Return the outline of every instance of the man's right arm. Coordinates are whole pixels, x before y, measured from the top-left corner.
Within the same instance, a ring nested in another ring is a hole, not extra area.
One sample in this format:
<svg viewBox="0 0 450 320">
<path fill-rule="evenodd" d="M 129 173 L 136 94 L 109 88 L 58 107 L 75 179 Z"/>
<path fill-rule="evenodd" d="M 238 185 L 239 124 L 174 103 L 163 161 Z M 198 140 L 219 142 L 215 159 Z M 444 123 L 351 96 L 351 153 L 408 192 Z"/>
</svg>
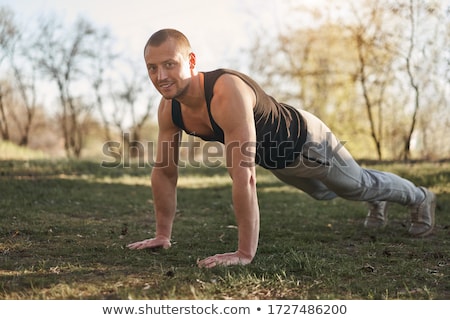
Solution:
<svg viewBox="0 0 450 320">
<path fill-rule="evenodd" d="M 159 132 L 157 146 L 157 152 L 155 164 L 152 170 L 151 181 L 156 222 L 156 233 L 155 238 L 145 240 L 129 244 L 127 248 L 134 249 L 155 248 L 159 247 L 170 248 L 170 243 L 172 228 L 176 210 L 176 188 L 178 176 L 178 163 L 179 145 L 181 138 L 181 130 L 173 124 L 171 114 L 171 100 L 162 99 L 159 107 L 158 114 Z"/>
</svg>

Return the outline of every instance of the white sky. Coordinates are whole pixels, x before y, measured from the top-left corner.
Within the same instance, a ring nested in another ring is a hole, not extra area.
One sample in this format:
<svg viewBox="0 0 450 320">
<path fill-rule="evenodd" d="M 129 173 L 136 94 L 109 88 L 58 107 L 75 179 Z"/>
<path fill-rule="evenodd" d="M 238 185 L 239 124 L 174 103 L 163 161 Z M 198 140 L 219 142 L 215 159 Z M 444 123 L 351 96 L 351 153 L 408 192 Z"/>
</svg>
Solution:
<svg viewBox="0 0 450 320">
<path fill-rule="evenodd" d="M 157 0 L 0 0 L 0 5 L 6 5 L 12 9 L 19 21 L 24 21 L 48 14 L 55 14 L 69 23 L 81 15 L 99 27 L 107 27 L 117 39 L 121 50 L 127 50 L 132 55 L 136 55 L 139 60 L 142 55 L 142 49 L 149 36 L 157 30 L 168 27 L 180 30 L 189 38 L 197 57 L 200 70 L 214 69 L 218 67 L 231 67 L 225 64 L 229 61 L 239 59 L 239 52 L 248 44 L 254 33 L 262 28 L 269 30 L 279 28 L 284 20 L 283 16 L 287 15 L 286 6 L 293 1 L 284 0 Z M 318 4 L 319 0 L 296 1 Z"/>
</svg>

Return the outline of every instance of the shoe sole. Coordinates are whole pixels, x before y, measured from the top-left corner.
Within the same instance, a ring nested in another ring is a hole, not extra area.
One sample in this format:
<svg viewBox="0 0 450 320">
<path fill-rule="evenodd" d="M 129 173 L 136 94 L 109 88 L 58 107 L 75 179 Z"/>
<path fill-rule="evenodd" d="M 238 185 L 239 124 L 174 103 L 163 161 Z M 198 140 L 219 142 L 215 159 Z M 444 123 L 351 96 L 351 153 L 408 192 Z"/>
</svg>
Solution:
<svg viewBox="0 0 450 320">
<path fill-rule="evenodd" d="M 367 218 L 366 219 L 363 224 L 365 228 L 373 230 L 380 230 L 384 228 L 385 228 L 388 223 L 388 202 L 386 202 L 385 207 L 383 211 L 383 215 L 385 218 L 385 219 L 382 224 L 378 225 L 368 225 Z"/>
<path fill-rule="evenodd" d="M 430 202 L 431 216 L 431 222 L 432 222 L 431 226 L 427 231 L 417 234 L 411 234 L 412 236 L 417 237 L 425 237 L 429 235 L 434 229 L 435 225 L 435 217 L 436 199 L 436 195 L 433 193 L 427 190 L 427 196 L 431 195 L 432 197 L 431 204 Z"/>
</svg>

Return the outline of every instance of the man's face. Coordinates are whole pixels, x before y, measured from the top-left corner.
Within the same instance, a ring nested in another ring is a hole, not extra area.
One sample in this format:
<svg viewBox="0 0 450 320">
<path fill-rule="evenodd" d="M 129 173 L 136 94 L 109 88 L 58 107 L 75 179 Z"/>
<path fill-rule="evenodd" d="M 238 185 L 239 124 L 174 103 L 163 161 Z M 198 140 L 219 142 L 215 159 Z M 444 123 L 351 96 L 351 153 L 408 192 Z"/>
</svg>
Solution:
<svg viewBox="0 0 450 320">
<path fill-rule="evenodd" d="M 191 76 L 191 66 L 189 54 L 185 54 L 185 50 L 181 50 L 174 40 L 170 38 L 159 46 L 148 46 L 145 52 L 144 56 L 149 76 L 153 84 L 163 97 L 167 99 L 174 99 L 182 95 L 186 90 L 189 85 Z"/>
</svg>

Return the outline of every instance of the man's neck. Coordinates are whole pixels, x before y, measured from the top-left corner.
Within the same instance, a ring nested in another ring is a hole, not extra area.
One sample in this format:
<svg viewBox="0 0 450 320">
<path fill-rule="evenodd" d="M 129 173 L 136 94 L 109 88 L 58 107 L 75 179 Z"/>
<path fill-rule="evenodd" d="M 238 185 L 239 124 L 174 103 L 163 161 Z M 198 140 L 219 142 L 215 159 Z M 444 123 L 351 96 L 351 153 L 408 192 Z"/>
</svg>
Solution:
<svg viewBox="0 0 450 320">
<path fill-rule="evenodd" d="M 185 93 L 183 93 L 180 97 L 176 98 L 176 100 L 190 108 L 194 108 L 202 106 L 205 101 L 204 84 L 204 77 L 203 73 L 198 73 L 196 72 L 192 74 L 190 83 Z"/>
</svg>

